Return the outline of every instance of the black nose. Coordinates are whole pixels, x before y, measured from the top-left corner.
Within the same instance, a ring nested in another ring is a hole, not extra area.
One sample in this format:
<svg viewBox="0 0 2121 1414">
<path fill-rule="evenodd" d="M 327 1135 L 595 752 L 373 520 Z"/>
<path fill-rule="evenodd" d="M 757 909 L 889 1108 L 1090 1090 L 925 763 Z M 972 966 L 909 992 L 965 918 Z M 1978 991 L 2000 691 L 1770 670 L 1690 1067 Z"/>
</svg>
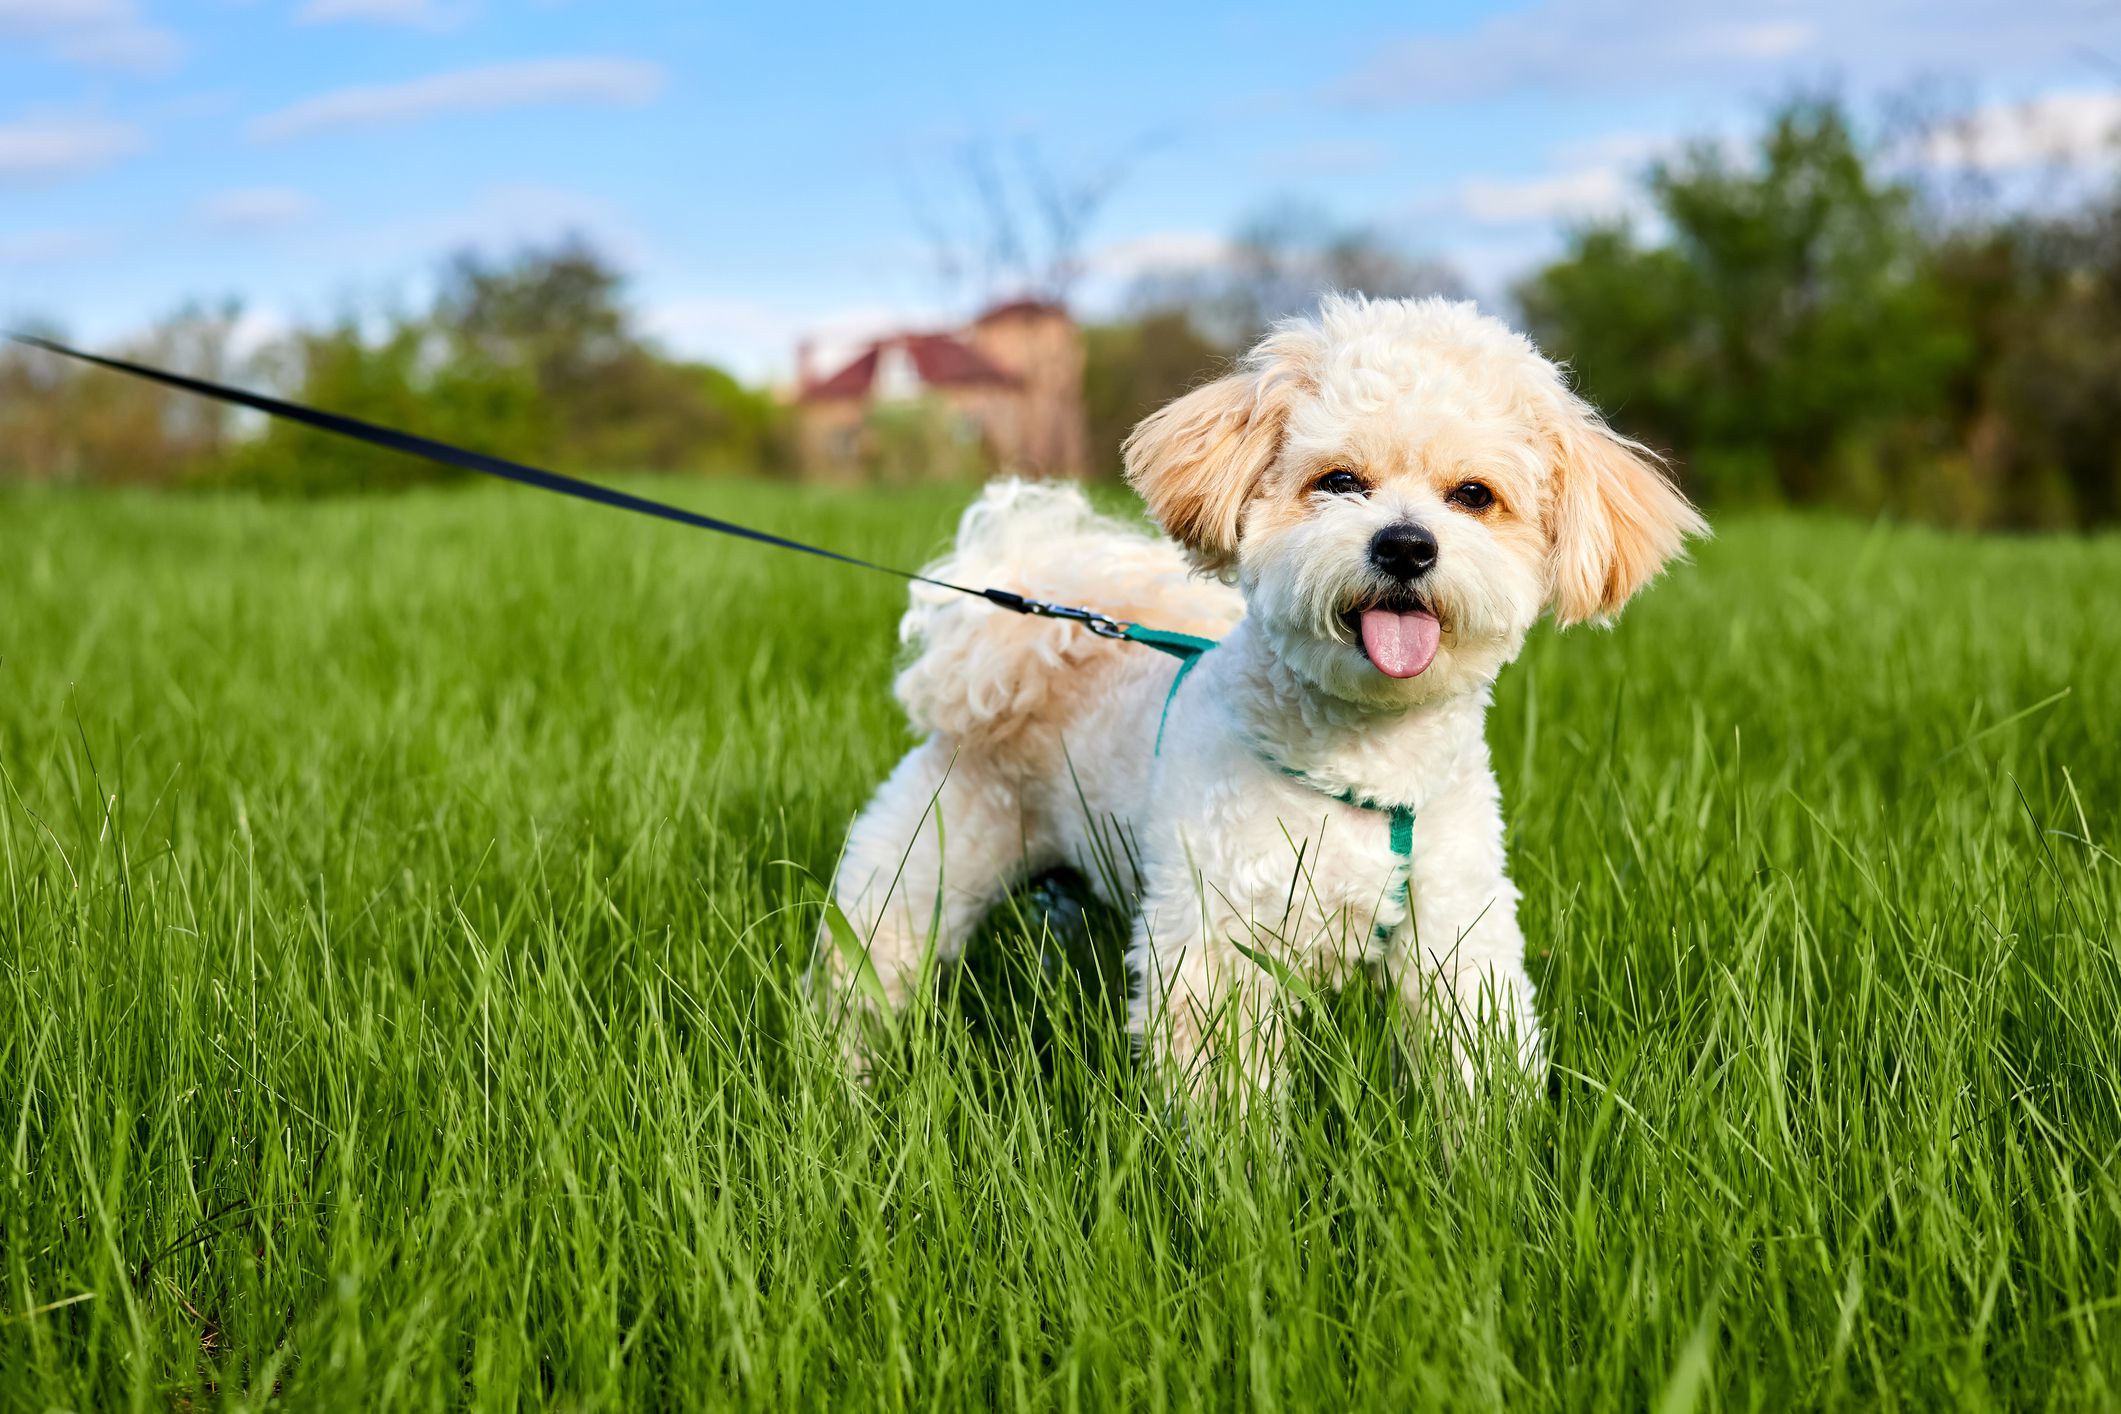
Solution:
<svg viewBox="0 0 2121 1414">
<path fill-rule="evenodd" d="M 1402 521 L 1388 525 L 1376 533 L 1368 547 L 1371 563 L 1383 574 L 1402 580 L 1412 580 L 1428 572 L 1436 562 L 1438 555 L 1437 540 L 1425 526 L 1409 521 Z"/>
</svg>

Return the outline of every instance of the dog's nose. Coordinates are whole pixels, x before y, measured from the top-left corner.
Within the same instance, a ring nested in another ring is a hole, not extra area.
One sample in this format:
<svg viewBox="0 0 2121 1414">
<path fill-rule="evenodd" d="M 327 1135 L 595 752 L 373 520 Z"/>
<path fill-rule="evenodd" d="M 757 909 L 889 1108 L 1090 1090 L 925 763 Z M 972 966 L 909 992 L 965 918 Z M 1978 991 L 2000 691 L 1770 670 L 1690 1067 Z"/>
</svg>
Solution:
<svg viewBox="0 0 2121 1414">
<path fill-rule="evenodd" d="M 1426 527 L 1412 521 L 1400 521 L 1386 526 L 1377 532 L 1370 543 L 1369 556 L 1372 563 L 1381 573 L 1403 581 L 1412 580 L 1428 572 L 1434 565 L 1438 556 L 1438 545 L 1434 536 Z"/>
</svg>

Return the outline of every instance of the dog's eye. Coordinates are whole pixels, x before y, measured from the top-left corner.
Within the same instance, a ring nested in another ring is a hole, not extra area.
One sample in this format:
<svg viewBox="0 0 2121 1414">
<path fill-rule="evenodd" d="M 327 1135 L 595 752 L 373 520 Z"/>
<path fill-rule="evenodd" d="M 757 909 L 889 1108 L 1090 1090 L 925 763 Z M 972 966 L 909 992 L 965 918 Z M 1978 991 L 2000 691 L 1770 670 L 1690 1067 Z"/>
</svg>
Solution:
<svg viewBox="0 0 2121 1414">
<path fill-rule="evenodd" d="M 1334 495 L 1353 494 L 1363 494 L 1368 490 L 1361 478 L 1345 468 L 1336 468 L 1327 472 L 1314 483 L 1313 489 Z"/>
<path fill-rule="evenodd" d="M 1469 481 L 1459 485 L 1450 492 L 1446 499 L 1451 503 L 1471 511 L 1485 510 L 1494 504 L 1495 496 L 1489 487 L 1479 481 Z"/>
</svg>

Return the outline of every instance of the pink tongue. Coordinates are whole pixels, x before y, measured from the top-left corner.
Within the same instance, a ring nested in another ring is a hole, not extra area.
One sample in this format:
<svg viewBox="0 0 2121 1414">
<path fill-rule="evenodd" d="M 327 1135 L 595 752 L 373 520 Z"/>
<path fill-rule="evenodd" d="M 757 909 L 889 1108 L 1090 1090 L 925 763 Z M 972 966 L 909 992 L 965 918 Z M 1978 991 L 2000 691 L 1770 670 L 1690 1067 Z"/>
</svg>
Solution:
<svg viewBox="0 0 2121 1414">
<path fill-rule="evenodd" d="M 1373 665 L 1390 677 L 1401 679 L 1417 676 L 1429 666 L 1438 648 L 1440 633 L 1439 621 L 1430 613 L 1422 611 L 1402 613 L 1380 608 L 1363 610 L 1360 619 L 1360 630 L 1364 648 Z"/>
</svg>

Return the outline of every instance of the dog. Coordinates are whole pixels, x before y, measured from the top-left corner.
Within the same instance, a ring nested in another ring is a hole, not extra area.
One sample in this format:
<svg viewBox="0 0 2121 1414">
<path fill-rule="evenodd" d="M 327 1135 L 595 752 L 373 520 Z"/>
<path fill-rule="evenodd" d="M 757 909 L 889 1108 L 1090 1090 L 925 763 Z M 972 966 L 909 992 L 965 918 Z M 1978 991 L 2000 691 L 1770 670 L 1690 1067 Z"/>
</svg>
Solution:
<svg viewBox="0 0 2121 1414">
<path fill-rule="evenodd" d="M 1248 1096 L 1273 1089 L 1282 1073 L 1291 975 L 1332 986 L 1379 974 L 1412 1015 L 1448 1026 L 1463 1079 L 1474 1084 L 1485 1054 L 1538 1072 L 1544 1049 L 1506 862 L 1500 797 L 1482 730 L 1493 683 L 1545 611 L 1563 625 L 1608 621 L 1707 527 L 1646 448 L 1613 432 L 1530 341 L 1466 302 L 1327 297 L 1315 315 L 1282 322 L 1228 372 L 1148 416 L 1124 443 L 1124 468 L 1163 537 L 1099 516 L 1073 486 L 994 484 L 965 512 L 954 550 L 930 575 L 1099 609 L 1121 620 L 1218 641 L 1191 661 L 917 584 L 901 632 L 909 651 L 894 690 L 920 740 L 856 818 L 832 885 L 837 905 L 865 944 L 875 980 L 854 988 L 857 966 L 821 936 L 822 995 L 848 1009 L 906 1003 L 929 957 L 954 958 L 988 909 L 1038 872 L 1069 865 L 1132 912 L 1130 1023 L 1148 1057 L 1189 1091 Z"/>
</svg>

